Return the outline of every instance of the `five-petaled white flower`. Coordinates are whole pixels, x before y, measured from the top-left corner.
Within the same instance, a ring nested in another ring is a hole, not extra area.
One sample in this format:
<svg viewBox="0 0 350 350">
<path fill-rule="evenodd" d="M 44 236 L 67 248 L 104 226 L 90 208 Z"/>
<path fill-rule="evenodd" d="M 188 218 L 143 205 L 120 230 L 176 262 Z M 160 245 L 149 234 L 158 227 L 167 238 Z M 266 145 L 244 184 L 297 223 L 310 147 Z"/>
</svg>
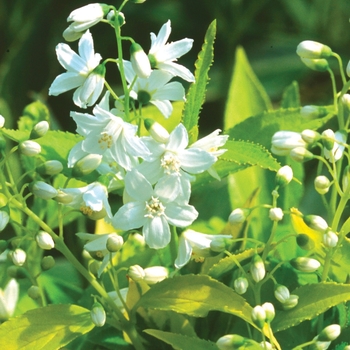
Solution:
<svg viewBox="0 0 350 350">
<path fill-rule="evenodd" d="M 92 106 L 97 100 L 103 90 L 104 82 L 105 69 L 104 65 L 99 65 L 102 58 L 100 54 L 94 52 L 94 47 L 91 33 L 87 30 L 79 41 L 79 55 L 74 52 L 67 44 L 61 43 L 57 45 L 56 50 L 57 56 L 59 63 L 68 71 L 57 76 L 51 85 L 48 94 L 56 96 L 69 90 L 77 88 L 73 96 L 73 100 L 76 105 L 82 108 L 86 108 L 86 106 Z"/>
<path fill-rule="evenodd" d="M 169 19 L 161 28 L 157 36 L 153 33 L 150 34 L 151 38 L 151 47 L 148 55 L 151 63 L 152 68 L 156 68 L 170 73 L 174 76 L 178 76 L 187 81 L 192 82 L 196 81 L 193 75 L 186 67 L 174 62 L 180 57 L 189 51 L 192 47 L 193 43 L 193 39 L 185 38 L 176 42 L 166 43 L 171 33 L 171 23 Z"/>
<path fill-rule="evenodd" d="M 0 321 L 5 321 L 13 315 L 18 300 L 19 292 L 19 286 L 18 282 L 14 279 L 11 279 L 7 284 L 4 290 L 0 289 Z"/>
<path fill-rule="evenodd" d="M 160 181 L 156 184 L 154 189 L 144 176 L 135 169 L 133 169 L 125 175 L 125 189 L 131 200 L 120 208 L 113 218 L 112 221 L 114 227 L 124 230 L 128 230 L 143 227 L 142 232 L 145 238 L 146 243 L 152 248 L 157 249 L 163 248 L 169 244 L 171 237 L 169 224 L 178 227 L 185 227 L 191 224 L 197 218 L 198 214 L 194 207 L 186 203 L 176 201 L 177 193 L 166 183 Z"/>
<path fill-rule="evenodd" d="M 179 244 L 178 255 L 175 261 L 175 267 L 179 269 L 186 265 L 190 261 L 191 257 L 199 260 L 204 258 L 210 256 L 211 248 L 213 242 L 217 242 L 222 241 L 226 239 L 232 239 L 232 235 L 212 235 L 201 233 L 190 229 L 186 229 L 181 235 L 179 239 Z"/>
</svg>

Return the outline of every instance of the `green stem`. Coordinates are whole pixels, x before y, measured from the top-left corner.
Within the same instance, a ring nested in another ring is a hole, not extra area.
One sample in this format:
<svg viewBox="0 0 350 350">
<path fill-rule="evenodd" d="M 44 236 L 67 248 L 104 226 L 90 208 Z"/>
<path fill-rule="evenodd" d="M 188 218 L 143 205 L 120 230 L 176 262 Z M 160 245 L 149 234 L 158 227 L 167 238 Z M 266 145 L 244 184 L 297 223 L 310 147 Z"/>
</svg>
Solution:
<svg viewBox="0 0 350 350">
<path fill-rule="evenodd" d="M 171 225 L 170 227 L 171 233 L 170 251 L 172 261 L 174 262 L 175 261 L 177 257 L 178 243 L 178 237 L 176 229 L 176 227 Z"/>
</svg>

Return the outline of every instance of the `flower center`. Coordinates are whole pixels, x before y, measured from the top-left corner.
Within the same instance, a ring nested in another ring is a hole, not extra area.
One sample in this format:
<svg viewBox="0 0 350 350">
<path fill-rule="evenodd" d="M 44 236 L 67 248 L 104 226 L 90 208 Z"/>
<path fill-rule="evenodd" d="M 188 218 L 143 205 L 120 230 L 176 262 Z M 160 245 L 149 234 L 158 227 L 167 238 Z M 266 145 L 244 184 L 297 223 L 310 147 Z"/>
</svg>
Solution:
<svg viewBox="0 0 350 350">
<path fill-rule="evenodd" d="M 100 144 L 101 149 L 111 148 L 113 140 L 112 136 L 106 133 L 102 133 L 100 139 L 98 141 L 99 146 Z"/>
<path fill-rule="evenodd" d="M 171 153 L 167 153 L 162 157 L 161 161 L 161 165 L 164 169 L 164 172 L 168 175 L 169 175 L 173 173 L 179 173 L 181 164 L 175 155 Z"/>
<path fill-rule="evenodd" d="M 89 206 L 82 205 L 80 208 L 80 211 L 85 215 L 91 216 L 94 212 Z"/>
<path fill-rule="evenodd" d="M 145 208 L 147 212 L 144 217 L 153 218 L 156 216 L 159 216 L 164 215 L 165 206 L 161 203 L 159 199 L 157 198 L 152 197 L 151 200 L 147 201 L 146 204 Z"/>
</svg>

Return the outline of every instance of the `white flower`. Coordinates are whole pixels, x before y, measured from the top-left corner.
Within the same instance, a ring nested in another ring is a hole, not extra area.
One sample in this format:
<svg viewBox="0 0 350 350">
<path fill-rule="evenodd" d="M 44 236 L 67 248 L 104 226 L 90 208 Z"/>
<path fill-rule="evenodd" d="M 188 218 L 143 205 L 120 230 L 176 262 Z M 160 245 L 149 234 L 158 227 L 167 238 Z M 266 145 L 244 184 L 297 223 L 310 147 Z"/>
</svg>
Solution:
<svg viewBox="0 0 350 350">
<path fill-rule="evenodd" d="M 91 219 L 95 220 L 103 218 L 107 215 L 109 218 L 112 216 L 110 207 L 107 199 L 108 195 L 106 187 L 98 182 L 94 182 L 84 187 L 78 188 L 68 188 L 59 190 L 64 194 L 65 199 L 64 204 L 79 210 L 84 214 L 89 216 Z"/>
<path fill-rule="evenodd" d="M 154 189 L 142 174 L 134 169 L 126 174 L 125 179 L 125 190 L 132 200 L 120 208 L 113 218 L 113 226 L 124 230 L 128 230 L 143 227 L 142 232 L 145 238 L 146 243 L 152 248 L 159 249 L 167 246 L 171 238 L 169 224 L 178 227 L 185 227 L 191 224 L 197 218 L 198 214 L 194 207 L 185 203 L 177 203 L 175 200 L 178 194 L 169 185 L 162 182 L 158 182 Z"/>
<path fill-rule="evenodd" d="M 289 131 L 278 131 L 273 135 L 272 139 L 272 143 L 271 152 L 277 155 L 286 156 L 284 155 L 289 155 L 290 151 L 294 148 L 299 147 L 306 147 L 306 143 L 302 138 L 300 134 L 300 133 Z"/>
<path fill-rule="evenodd" d="M 93 305 L 90 313 L 92 322 L 98 327 L 102 327 L 105 323 L 106 319 L 106 313 L 104 309 L 100 303 L 96 302 Z"/>
<path fill-rule="evenodd" d="M 169 73 L 164 71 L 156 71 L 158 70 L 152 72 L 148 78 L 138 78 L 132 86 L 132 90 L 130 92 L 130 96 L 144 106 L 150 103 L 156 106 L 165 117 L 165 118 L 169 118 L 173 109 L 170 101 L 185 101 L 185 90 L 181 83 L 177 82 L 169 82 L 173 76 Z M 131 62 L 127 61 L 123 61 L 126 78 L 129 84 L 132 84 L 136 75 L 132 67 Z"/>
<path fill-rule="evenodd" d="M 305 40 L 298 44 L 297 51 L 296 51 L 299 56 L 305 58 L 312 59 L 316 59 L 323 58 L 331 56 L 332 52 L 331 48 L 321 43 L 309 40 Z"/>
<path fill-rule="evenodd" d="M 171 31 L 171 24 L 170 20 L 162 26 L 157 36 L 153 33 L 150 34 L 151 38 L 151 47 L 149 52 L 149 56 L 152 68 L 156 68 L 170 73 L 174 76 L 178 76 L 187 81 L 192 82 L 196 81 L 193 74 L 185 67 L 174 62 L 180 57 L 189 51 L 192 47 L 193 43 L 192 39 L 185 38 L 176 42 L 166 43 L 170 35 Z"/>
<path fill-rule="evenodd" d="M 94 116 L 84 113 L 71 112 L 71 115 L 77 124 L 77 132 L 85 137 L 80 146 L 75 145 L 76 149 L 81 146 L 81 150 L 89 154 L 98 154 L 102 155 L 108 150 L 110 150 L 110 154 L 115 161 L 121 166 L 127 170 L 129 170 L 138 164 L 138 156 L 145 159 L 150 156 L 150 152 L 141 139 L 136 136 L 137 126 L 123 121 L 123 119 L 114 115 L 110 112 L 96 105 L 93 110 Z M 77 159 L 77 155 L 73 158 Z"/>
<path fill-rule="evenodd" d="M 35 238 L 38 245 L 41 249 L 47 250 L 51 250 L 55 245 L 54 241 L 50 234 L 44 231 L 39 231 Z"/>
<path fill-rule="evenodd" d="M 330 152 L 325 146 L 324 149 L 324 155 L 326 159 L 330 160 L 334 159 L 335 162 L 339 160 L 342 156 L 345 148 L 344 143 L 345 145 L 347 140 L 347 136 L 346 132 L 339 130 L 341 131 L 336 131 L 334 134 L 335 141 L 332 149 Z"/>
<path fill-rule="evenodd" d="M 18 282 L 14 279 L 11 279 L 7 284 L 4 290 L 0 289 L 0 321 L 4 321 L 11 317 L 13 315 L 18 300 L 19 292 L 19 286 Z"/>
<path fill-rule="evenodd" d="M 81 38 L 79 41 L 79 55 L 74 52 L 67 44 L 61 43 L 57 45 L 56 50 L 57 56 L 59 63 L 68 71 L 57 76 L 51 85 L 48 94 L 56 96 L 64 92 L 77 88 L 73 96 L 73 100 L 76 105 L 82 108 L 86 108 L 86 106 L 92 106 L 96 102 L 102 91 L 104 84 L 104 79 L 105 69 L 104 65 L 99 65 L 100 60 L 102 59 L 101 55 L 97 53 L 95 54 L 93 41 L 91 33 L 88 30 Z"/>
<path fill-rule="evenodd" d="M 212 235 L 201 233 L 190 229 L 186 229 L 182 234 L 179 239 L 179 246 L 178 253 L 177 257 L 175 261 L 175 266 L 178 270 L 189 262 L 191 258 L 199 258 L 199 259 L 210 256 L 210 248 L 213 241 L 216 240 L 230 239 L 233 237 L 229 235 Z"/>
</svg>

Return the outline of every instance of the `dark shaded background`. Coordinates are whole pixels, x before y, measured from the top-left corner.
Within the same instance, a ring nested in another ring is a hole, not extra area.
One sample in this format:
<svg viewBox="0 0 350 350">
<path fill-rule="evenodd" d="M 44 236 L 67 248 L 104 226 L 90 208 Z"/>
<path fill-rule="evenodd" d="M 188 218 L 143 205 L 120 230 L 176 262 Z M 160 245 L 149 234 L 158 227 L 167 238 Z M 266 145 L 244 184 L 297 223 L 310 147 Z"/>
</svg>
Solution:
<svg viewBox="0 0 350 350">
<path fill-rule="evenodd" d="M 148 51 L 150 43 L 149 35 L 151 31 L 157 33 L 163 23 L 170 19 L 173 29 L 170 39 L 174 41 L 188 36 L 195 40 L 193 49 L 179 61 L 191 69 L 202 44 L 205 32 L 212 19 L 217 19 L 218 29 L 215 51 L 215 61 L 210 73 L 211 81 L 208 89 L 207 102 L 201 114 L 201 128 L 210 130 L 221 125 L 226 96 L 232 72 L 235 48 L 239 45 L 243 46 L 256 73 L 274 102 L 278 104 L 284 88 L 293 80 L 299 80 L 302 96 L 302 104 L 324 102 L 332 95 L 328 74 L 313 72 L 304 67 L 295 53 L 296 46 L 301 41 L 307 39 L 316 40 L 326 44 L 342 55 L 346 66 L 350 55 L 350 0 L 161 0 L 148 0 L 140 5 L 130 3 L 125 8 L 126 24 L 123 28 L 123 34 L 133 36 Z M 60 128 L 74 131 L 75 127 L 69 117 L 69 111 L 79 109 L 72 103 L 72 93 L 68 92 L 57 97 L 47 97 L 48 88 L 56 76 L 64 71 L 57 61 L 54 49 L 57 43 L 64 42 L 62 32 L 67 26 L 66 19 L 71 11 L 88 3 L 81 0 L 64 1 L 60 0 L 0 0 L 0 113 L 6 117 L 8 128 L 20 116 L 24 106 L 33 100 L 38 98 L 47 103 L 58 123 Z M 115 57 L 114 39 L 112 30 L 107 30 L 106 25 L 100 24 L 91 29 L 94 37 L 96 52 L 100 52 L 103 58 Z M 114 83 L 115 72 L 110 68 L 107 78 Z M 76 51 L 76 43 L 71 43 L 71 47 Z M 121 2 L 113 2 L 117 7 Z"/>
</svg>

